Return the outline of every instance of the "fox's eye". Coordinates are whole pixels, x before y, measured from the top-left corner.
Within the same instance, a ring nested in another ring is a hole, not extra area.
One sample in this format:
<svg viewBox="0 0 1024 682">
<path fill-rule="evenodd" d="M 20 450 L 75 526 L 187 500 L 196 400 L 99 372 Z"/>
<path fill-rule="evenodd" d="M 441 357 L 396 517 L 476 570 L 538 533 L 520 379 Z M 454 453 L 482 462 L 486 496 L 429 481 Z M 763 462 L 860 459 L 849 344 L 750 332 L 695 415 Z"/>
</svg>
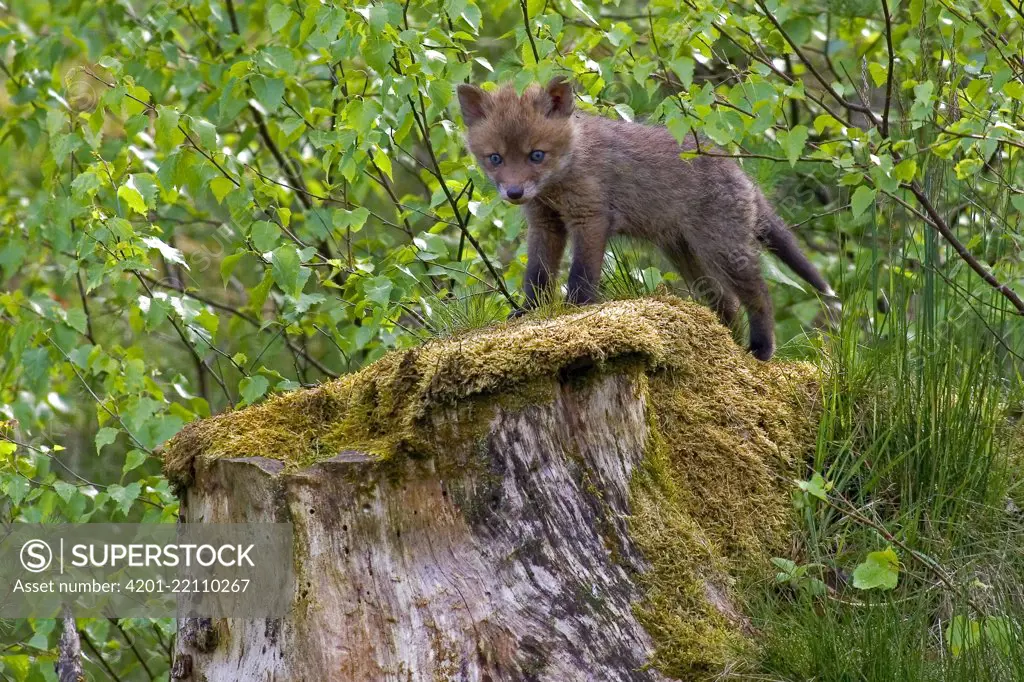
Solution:
<svg viewBox="0 0 1024 682">
<path fill-rule="evenodd" d="M 491 164 L 498 167 L 502 162 L 502 155 L 494 153 L 488 157 Z"/>
<path fill-rule="evenodd" d="M 542 162 L 545 156 L 545 152 L 541 150 L 532 150 L 529 155 L 529 160 L 534 163 L 538 163 Z"/>
</svg>

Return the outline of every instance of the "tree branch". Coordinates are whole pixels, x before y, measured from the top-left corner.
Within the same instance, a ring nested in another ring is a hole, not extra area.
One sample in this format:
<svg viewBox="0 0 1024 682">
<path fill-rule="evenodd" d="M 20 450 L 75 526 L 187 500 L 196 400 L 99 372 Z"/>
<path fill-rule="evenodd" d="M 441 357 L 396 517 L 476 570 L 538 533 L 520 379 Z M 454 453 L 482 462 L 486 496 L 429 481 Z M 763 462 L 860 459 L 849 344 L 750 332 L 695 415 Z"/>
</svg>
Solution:
<svg viewBox="0 0 1024 682">
<path fill-rule="evenodd" d="M 1024 300 L 1007 285 L 1002 283 L 981 264 L 959 240 L 953 232 L 942 215 L 936 209 L 919 183 L 916 180 L 905 186 L 909 188 L 930 219 L 928 223 L 951 245 L 958 254 L 983 280 L 1009 300 L 1016 309 L 1018 314 L 1024 315 Z"/>
</svg>

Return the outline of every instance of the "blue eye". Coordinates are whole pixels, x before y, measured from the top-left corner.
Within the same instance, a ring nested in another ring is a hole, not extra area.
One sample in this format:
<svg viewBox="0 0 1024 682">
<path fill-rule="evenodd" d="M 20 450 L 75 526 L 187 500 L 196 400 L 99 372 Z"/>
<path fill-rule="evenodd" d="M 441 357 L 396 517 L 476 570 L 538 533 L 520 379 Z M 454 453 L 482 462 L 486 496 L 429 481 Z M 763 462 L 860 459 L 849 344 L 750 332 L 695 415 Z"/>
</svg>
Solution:
<svg viewBox="0 0 1024 682">
<path fill-rule="evenodd" d="M 491 164 L 498 167 L 502 162 L 502 155 L 494 153 L 488 157 Z"/>
<path fill-rule="evenodd" d="M 541 150 L 532 150 L 529 155 L 529 160 L 534 163 L 538 163 L 542 162 L 545 156 L 545 152 Z"/>
</svg>

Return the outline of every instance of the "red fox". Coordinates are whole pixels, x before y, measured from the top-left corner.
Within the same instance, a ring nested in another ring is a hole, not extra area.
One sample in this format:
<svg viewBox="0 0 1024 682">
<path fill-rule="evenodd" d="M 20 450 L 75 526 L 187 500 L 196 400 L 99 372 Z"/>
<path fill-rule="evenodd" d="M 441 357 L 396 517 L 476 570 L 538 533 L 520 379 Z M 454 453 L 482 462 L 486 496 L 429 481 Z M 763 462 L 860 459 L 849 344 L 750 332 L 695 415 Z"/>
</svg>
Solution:
<svg viewBox="0 0 1024 682">
<path fill-rule="evenodd" d="M 568 283 L 568 301 L 582 305 L 595 301 L 608 237 L 619 233 L 651 241 L 663 251 L 685 279 L 698 286 L 724 325 L 733 326 L 741 303 L 748 314 L 751 353 L 764 362 L 774 354 L 773 307 L 758 259 L 758 241 L 822 294 L 834 300 L 834 291 L 799 249 L 795 239 L 759 189 L 732 159 L 712 156 L 681 159 L 681 152 L 694 149 L 693 143 L 680 144 L 666 128 L 621 121 L 575 112 L 572 85 L 558 76 L 545 87 L 532 85 L 520 96 L 510 84 L 490 93 L 470 84 L 459 85 L 458 96 L 467 131 L 466 144 L 504 200 L 521 205 L 527 221 L 527 268 L 524 285 L 527 307 L 536 307 L 539 295 L 555 281 L 568 237 L 574 245 Z"/>
</svg>

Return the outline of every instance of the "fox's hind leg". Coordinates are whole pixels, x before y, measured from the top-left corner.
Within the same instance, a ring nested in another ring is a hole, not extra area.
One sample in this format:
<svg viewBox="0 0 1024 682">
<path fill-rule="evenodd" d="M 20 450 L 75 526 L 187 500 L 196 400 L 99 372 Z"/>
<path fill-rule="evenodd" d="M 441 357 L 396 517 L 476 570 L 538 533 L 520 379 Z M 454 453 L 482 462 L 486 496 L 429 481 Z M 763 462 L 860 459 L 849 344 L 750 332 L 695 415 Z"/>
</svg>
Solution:
<svg viewBox="0 0 1024 682">
<path fill-rule="evenodd" d="M 732 268 L 728 273 L 730 287 L 746 309 L 750 330 L 749 346 L 752 353 L 759 360 L 766 361 L 771 358 L 774 352 L 774 323 L 773 306 L 769 291 L 760 269 L 760 264 L 756 252 L 751 251 L 747 257 L 739 258 L 731 264 Z"/>
<path fill-rule="evenodd" d="M 705 303 L 714 310 L 723 326 L 734 328 L 740 306 L 739 299 L 729 286 L 723 283 L 720 278 L 713 277 L 690 250 L 685 244 L 665 251 L 666 255 L 686 282 L 693 297 Z"/>
<path fill-rule="evenodd" d="M 722 324 L 730 329 L 734 327 L 738 316 L 740 304 L 739 298 L 731 291 L 727 288 L 719 285 L 719 291 L 710 302 L 712 308 L 718 316 Z"/>
<path fill-rule="evenodd" d="M 740 303 L 746 311 L 750 330 L 750 350 L 757 359 L 766 361 L 774 354 L 774 325 L 773 308 L 767 285 L 761 273 L 759 256 L 753 245 L 732 245 L 727 248 L 720 242 L 705 241 L 694 244 L 693 259 L 704 275 L 701 280 L 710 295 L 705 297 L 715 310 L 724 324 L 731 326 L 737 316 Z"/>
</svg>

